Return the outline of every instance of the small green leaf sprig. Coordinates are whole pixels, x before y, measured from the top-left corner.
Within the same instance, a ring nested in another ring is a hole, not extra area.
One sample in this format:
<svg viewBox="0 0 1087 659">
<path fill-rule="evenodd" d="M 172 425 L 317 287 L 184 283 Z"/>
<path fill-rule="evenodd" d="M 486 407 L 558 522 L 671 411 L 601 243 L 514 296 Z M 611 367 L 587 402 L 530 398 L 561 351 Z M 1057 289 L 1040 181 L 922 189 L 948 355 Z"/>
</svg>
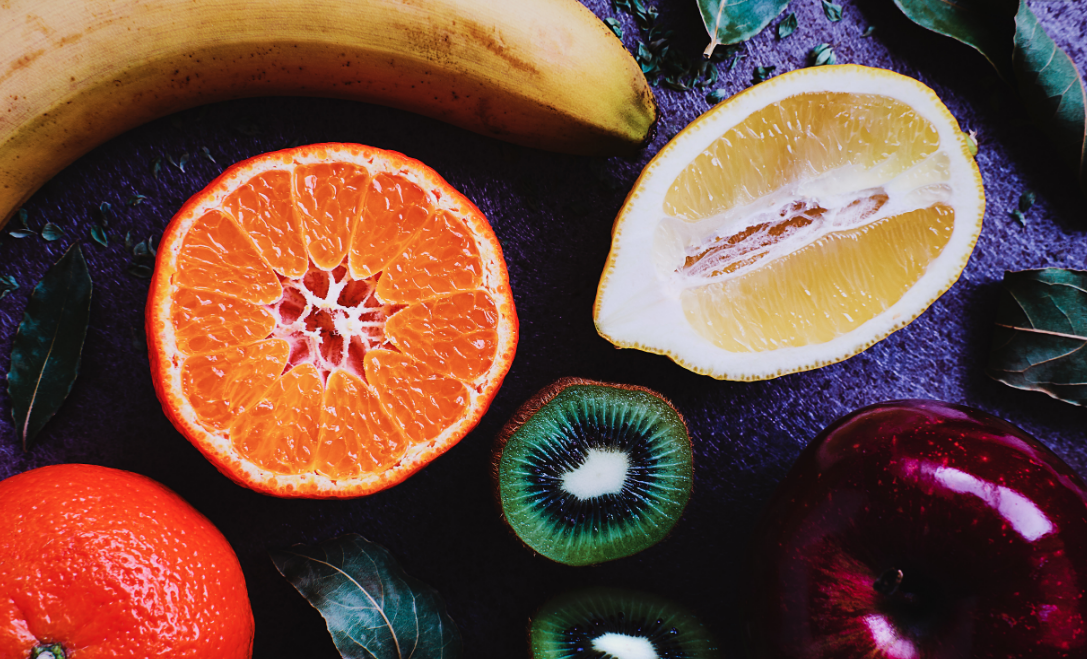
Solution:
<svg viewBox="0 0 1087 659">
<path fill-rule="evenodd" d="M 0 301 L 9 294 L 19 289 L 19 284 L 13 275 L 5 274 L 0 276 Z"/>
<path fill-rule="evenodd" d="M 1036 200 L 1036 194 L 1030 190 L 1024 190 L 1019 197 L 1016 208 L 1009 213 L 1020 225 L 1025 227 L 1027 223 L 1025 215 L 1033 206 Z"/>
<path fill-rule="evenodd" d="M 631 14 L 641 34 L 634 50 L 634 56 L 650 84 L 679 92 L 710 88 L 717 84 L 719 73 L 717 65 L 732 58 L 729 70 L 733 68 L 742 56 L 740 47 L 729 47 L 718 49 L 711 57 L 692 60 L 673 48 L 671 42 L 675 31 L 661 29 L 657 22 L 658 12 L 655 6 L 647 5 L 641 0 L 613 0 L 613 9 Z M 608 23 L 621 39 L 622 30 L 617 20 L 611 19 Z"/>
<path fill-rule="evenodd" d="M 48 242 L 53 242 L 61 238 L 64 234 L 63 228 L 48 220 L 39 233 L 30 227 L 28 222 L 29 214 L 25 209 L 19 209 L 14 216 L 12 223 L 12 227 L 7 234 L 15 239 L 21 239 L 35 235 L 39 235 Z"/>
<path fill-rule="evenodd" d="M 142 279 L 149 279 L 153 274 L 156 255 L 156 249 L 153 239 L 149 237 L 139 242 L 134 242 L 131 233 L 127 232 L 125 238 L 125 249 L 131 253 L 133 258 L 127 270 L 129 275 Z"/>
</svg>

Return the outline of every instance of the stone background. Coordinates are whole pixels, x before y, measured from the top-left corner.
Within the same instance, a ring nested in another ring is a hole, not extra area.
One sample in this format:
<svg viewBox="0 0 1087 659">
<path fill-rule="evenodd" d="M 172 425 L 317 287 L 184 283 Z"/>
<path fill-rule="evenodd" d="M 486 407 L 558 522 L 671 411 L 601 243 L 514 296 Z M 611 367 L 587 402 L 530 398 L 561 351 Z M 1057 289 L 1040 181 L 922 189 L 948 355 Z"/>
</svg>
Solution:
<svg viewBox="0 0 1087 659">
<path fill-rule="evenodd" d="M 588 584 L 636 587 L 686 603 L 718 636 L 728 658 L 742 656 L 739 618 L 745 606 L 737 585 L 745 570 L 745 550 L 761 509 L 805 443 L 832 420 L 860 406 L 895 398 L 931 398 L 970 405 L 1006 418 L 1041 439 L 1087 477 L 1087 411 L 1035 394 L 1010 389 L 983 375 L 1000 281 L 1005 271 L 1051 266 L 1087 268 L 1084 198 L 1012 93 L 983 58 L 966 46 L 916 27 L 888 0 L 844 0 L 844 20 L 830 24 L 816 0 L 793 0 L 800 29 L 780 43 L 772 27 L 750 41 L 733 71 L 722 63 L 719 86 L 731 94 L 750 85 L 754 66 L 776 66 L 776 74 L 806 65 L 808 51 L 819 42 L 833 43 L 839 62 L 885 67 L 917 78 L 934 88 L 966 130 L 977 130 L 988 204 L 982 236 L 959 282 L 912 324 L 853 359 L 815 371 L 752 384 L 720 382 L 688 372 L 659 356 L 615 349 L 595 333 L 590 311 L 615 215 L 639 171 L 672 135 L 710 107 L 702 92 L 656 91 L 663 114 L 658 138 L 637 158 L 583 158 L 540 152 L 503 143 L 401 111 L 345 101 L 296 98 L 253 99 L 221 103 L 169 116 L 114 138 L 64 170 L 25 205 L 32 228 L 51 220 L 66 231 L 58 242 L 0 236 L 0 274 L 14 274 L 22 288 L 0 301 L 0 373 L 6 373 L 13 338 L 33 284 L 75 239 L 82 242 L 96 287 L 80 376 L 65 406 L 42 432 L 38 446 L 24 455 L 16 440 L 5 386 L 0 387 L 0 478 L 53 462 L 86 462 L 133 470 L 166 483 L 208 516 L 235 546 L 245 571 L 257 622 L 255 656 L 260 659 L 337 657 L 321 618 L 274 569 L 266 550 L 357 532 L 391 549 L 409 573 L 440 590 L 463 634 L 468 657 L 524 657 L 526 621 L 544 600 L 566 589 Z M 176 209 L 230 163 L 293 143 L 359 142 L 402 152 L 429 164 L 477 204 L 490 219 L 505 251 L 522 331 L 514 365 L 484 421 L 454 449 L 400 486 L 367 498 L 344 501 L 281 500 L 252 493 L 221 476 L 165 419 L 154 394 L 140 337 L 148 282 L 125 273 L 132 256 L 122 246 L 124 232 L 157 238 Z M 518 405 L 543 385 L 567 375 L 645 385 L 663 392 L 687 416 L 695 442 L 697 479 L 693 499 L 670 538 L 637 556 L 590 568 L 567 568 L 530 555 L 501 525 L 488 480 L 492 437 Z M 1087 1 L 1035 0 L 1031 6 L 1056 42 L 1087 70 Z M 695 59 L 707 43 L 694 0 L 659 0 L 662 23 L 674 30 L 673 45 Z M 108 249 L 88 239 L 101 201 L 115 208 Z M 1023 228 L 1008 215 L 1024 188 L 1037 191 L 1038 200 Z M 629 48 L 636 47 L 637 27 L 602 0 L 585 2 L 601 17 L 619 16 Z M 183 172 L 167 162 L 185 152 L 194 154 Z M 148 197 L 141 206 L 124 205 L 137 192 Z M 163 170 L 154 177 L 150 165 L 163 157 Z M 860 38 L 869 24 L 878 27 L 872 38 Z M 199 156 L 205 146 L 216 162 Z"/>
</svg>

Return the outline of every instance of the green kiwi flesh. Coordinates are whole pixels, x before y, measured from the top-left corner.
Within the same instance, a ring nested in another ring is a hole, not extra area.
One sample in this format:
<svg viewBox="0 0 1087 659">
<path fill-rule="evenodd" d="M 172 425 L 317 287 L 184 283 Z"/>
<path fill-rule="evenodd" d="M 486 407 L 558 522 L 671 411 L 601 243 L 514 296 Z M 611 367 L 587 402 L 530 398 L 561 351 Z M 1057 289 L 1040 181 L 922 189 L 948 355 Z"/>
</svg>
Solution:
<svg viewBox="0 0 1087 659">
<path fill-rule="evenodd" d="M 636 591 L 607 588 L 591 588 L 562 595 L 546 603 L 532 620 L 529 633 L 532 659 L 707 659 L 720 657 L 716 644 L 708 632 L 692 614 L 668 600 Z"/>
<path fill-rule="evenodd" d="M 624 385 L 615 385 L 569 378 L 557 382 L 526 403 L 499 436 L 500 453 L 497 462 L 498 493 L 503 516 L 516 535 L 533 550 L 550 559 L 567 565 L 589 565 L 629 556 L 651 546 L 667 535 L 680 517 L 690 497 L 693 481 L 693 454 L 684 420 L 666 399 L 648 389 Z"/>
</svg>

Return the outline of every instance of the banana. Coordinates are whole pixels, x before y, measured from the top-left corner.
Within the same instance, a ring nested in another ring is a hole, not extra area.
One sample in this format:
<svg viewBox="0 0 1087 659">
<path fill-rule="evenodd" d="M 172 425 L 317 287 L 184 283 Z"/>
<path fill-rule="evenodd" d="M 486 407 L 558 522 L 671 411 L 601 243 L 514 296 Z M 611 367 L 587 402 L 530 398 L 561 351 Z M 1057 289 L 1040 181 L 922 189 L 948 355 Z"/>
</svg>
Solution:
<svg viewBox="0 0 1087 659">
<path fill-rule="evenodd" d="M 47 180 L 87 151 L 129 128 L 182 109 L 221 100 L 266 95 L 301 95 L 352 99 L 406 109 L 517 144 L 577 154 L 630 154 L 647 142 L 658 115 L 653 95 L 636 62 L 599 19 L 575 0 L 0 0 L 0 226 Z"/>
</svg>

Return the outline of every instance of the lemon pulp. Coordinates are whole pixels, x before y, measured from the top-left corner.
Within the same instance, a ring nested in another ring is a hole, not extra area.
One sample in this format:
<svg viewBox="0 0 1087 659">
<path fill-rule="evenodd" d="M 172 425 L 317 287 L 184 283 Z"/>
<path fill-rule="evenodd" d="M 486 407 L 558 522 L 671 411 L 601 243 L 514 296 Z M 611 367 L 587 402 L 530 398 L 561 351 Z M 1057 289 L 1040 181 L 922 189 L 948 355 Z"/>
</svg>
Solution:
<svg viewBox="0 0 1087 659">
<path fill-rule="evenodd" d="M 896 303 L 920 278 L 950 240 L 954 224 L 948 155 L 941 151 L 937 129 L 905 103 L 877 94 L 821 92 L 796 94 L 758 110 L 719 137 L 683 170 L 665 194 L 662 219 L 655 229 L 653 254 L 658 277 L 680 300 L 686 321 L 701 335 L 719 347 L 732 352 L 754 352 L 826 342 L 864 324 Z"/>
</svg>

